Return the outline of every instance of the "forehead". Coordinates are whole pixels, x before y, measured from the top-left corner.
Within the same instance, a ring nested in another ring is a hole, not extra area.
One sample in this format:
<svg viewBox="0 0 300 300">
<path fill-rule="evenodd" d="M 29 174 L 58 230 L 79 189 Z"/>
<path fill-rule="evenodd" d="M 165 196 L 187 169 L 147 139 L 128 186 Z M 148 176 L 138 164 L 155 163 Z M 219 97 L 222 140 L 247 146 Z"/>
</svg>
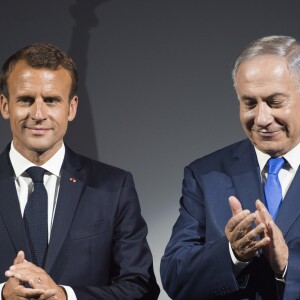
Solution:
<svg viewBox="0 0 300 300">
<path fill-rule="evenodd" d="M 9 90 L 22 89 L 39 89 L 43 88 L 54 89 L 70 89 L 71 85 L 71 77 L 68 71 L 61 67 L 56 70 L 53 70 L 45 68 L 34 68 L 30 66 L 23 60 L 18 61 L 12 69 L 8 77 L 7 81 Z"/>
<path fill-rule="evenodd" d="M 264 90 L 262 91 L 267 91 L 267 89 L 273 90 L 274 93 L 275 90 L 292 89 L 298 85 L 298 77 L 294 75 L 295 74 L 288 69 L 286 58 L 272 55 L 265 55 L 252 58 L 243 62 L 238 69 L 236 75 L 236 89 L 238 93 L 245 90 L 250 90 L 255 89 L 255 91 Z"/>
<path fill-rule="evenodd" d="M 272 76 L 279 77 L 285 75 L 289 75 L 290 71 L 288 70 L 286 58 L 273 55 L 262 55 L 243 61 L 237 71 L 237 79 L 242 77 L 246 80 L 250 81 L 254 80 L 258 78 L 262 79 L 266 77 L 274 77 Z"/>
</svg>

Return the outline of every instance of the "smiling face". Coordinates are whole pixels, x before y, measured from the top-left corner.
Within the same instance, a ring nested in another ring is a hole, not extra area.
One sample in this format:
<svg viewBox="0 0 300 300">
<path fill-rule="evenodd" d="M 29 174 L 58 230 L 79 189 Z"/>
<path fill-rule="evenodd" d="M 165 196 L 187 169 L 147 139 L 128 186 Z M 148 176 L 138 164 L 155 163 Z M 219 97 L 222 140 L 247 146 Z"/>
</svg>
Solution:
<svg viewBox="0 0 300 300">
<path fill-rule="evenodd" d="M 280 156 L 285 154 L 297 145 L 300 141 L 300 91 L 297 77 L 288 70 L 285 57 L 271 55 L 260 56 L 244 61 L 237 70 L 236 79 L 236 89 L 240 104 L 240 119 L 244 130 L 250 140 L 259 150 L 272 156 Z"/>
<path fill-rule="evenodd" d="M 70 101 L 69 97 L 71 86 L 71 78 L 67 70 L 60 68 L 56 70 L 43 69 L 38 69 L 28 66 L 25 61 L 18 61 L 12 70 L 7 80 L 8 86 L 9 100 L 2 94 L 0 99 L 1 103 L 1 112 L 4 119 L 9 119 L 10 122 L 14 145 L 17 151 L 31 161 L 36 162 L 42 158 L 41 164 L 45 162 L 55 154 L 57 150 L 61 147 L 63 139 L 67 129 L 68 122 L 74 120 L 76 113 L 78 100 L 75 95 Z"/>
</svg>

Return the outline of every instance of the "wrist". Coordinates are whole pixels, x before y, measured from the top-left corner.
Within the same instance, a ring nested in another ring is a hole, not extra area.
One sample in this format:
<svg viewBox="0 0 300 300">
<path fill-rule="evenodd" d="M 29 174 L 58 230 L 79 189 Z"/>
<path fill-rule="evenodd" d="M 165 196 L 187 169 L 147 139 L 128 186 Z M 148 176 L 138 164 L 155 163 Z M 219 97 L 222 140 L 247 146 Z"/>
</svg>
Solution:
<svg viewBox="0 0 300 300">
<path fill-rule="evenodd" d="M 283 271 L 283 272 L 278 273 L 274 273 L 275 277 L 276 280 L 280 281 L 285 282 L 285 278 L 287 270 L 288 265 L 286 265 Z"/>
<path fill-rule="evenodd" d="M 63 300 L 67 300 L 68 298 L 67 293 L 64 287 L 63 286 L 59 286 L 62 296 L 61 300 L 62 299 Z"/>
</svg>

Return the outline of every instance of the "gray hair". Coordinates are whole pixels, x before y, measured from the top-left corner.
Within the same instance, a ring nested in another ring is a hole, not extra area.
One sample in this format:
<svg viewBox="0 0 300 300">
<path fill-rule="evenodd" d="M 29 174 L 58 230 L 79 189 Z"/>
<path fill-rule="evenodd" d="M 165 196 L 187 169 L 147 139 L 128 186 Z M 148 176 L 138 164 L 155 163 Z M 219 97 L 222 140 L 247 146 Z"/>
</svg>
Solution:
<svg viewBox="0 0 300 300">
<path fill-rule="evenodd" d="M 232 73 L 233 82 L 235 87 L 236 81 L 236 76 L 239 66 L 245 61 L 258 56 L 267 55 L 273 55 L 283 57 L 285 57 L 287 61 L 287 65 L 288 69 L 300 79 L 300 43 L 292 37 L 286 36 L 268 36 L 256 40 L 250 43 L 246 49 L 239 55 L 235 61 Z"/>
</svg>

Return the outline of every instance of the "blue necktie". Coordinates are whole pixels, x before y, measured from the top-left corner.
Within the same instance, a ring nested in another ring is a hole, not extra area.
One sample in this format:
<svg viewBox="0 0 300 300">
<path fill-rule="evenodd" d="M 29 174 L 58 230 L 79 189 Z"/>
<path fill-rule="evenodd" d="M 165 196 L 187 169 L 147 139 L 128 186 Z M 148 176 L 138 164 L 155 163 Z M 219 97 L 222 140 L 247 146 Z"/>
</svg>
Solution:
<svg viewBox="0 0 300 300">
<path fill-rule="evenodd" d="M 28 242 L 31 251 L 33 263 L 41 267 L 43 267 L 48 244 L 48 200 L 47 192 L 44 185 L 43 180 L 45 169 L 38 167 L 31 167 L 26 170 L 27 174 L 31 177 L 34 184 L 34 189 L 32 193 L 29 197 L 25 208 L 24 215 L 23 219 Z"/>
<path fill-rule="evenodd" d="M 284 164 L 284 158 L 280 157 L 276 158 L 270 158 L 268 162 L 268 177 L 266 181 L 264 191 L 265 189 L 265 194 L 267 205 L 269 212 L 274 220 L 276 217 L 282 198 L 282 191 L 280 182 L 278 176 L 278 174 Z"/>
</svg>

